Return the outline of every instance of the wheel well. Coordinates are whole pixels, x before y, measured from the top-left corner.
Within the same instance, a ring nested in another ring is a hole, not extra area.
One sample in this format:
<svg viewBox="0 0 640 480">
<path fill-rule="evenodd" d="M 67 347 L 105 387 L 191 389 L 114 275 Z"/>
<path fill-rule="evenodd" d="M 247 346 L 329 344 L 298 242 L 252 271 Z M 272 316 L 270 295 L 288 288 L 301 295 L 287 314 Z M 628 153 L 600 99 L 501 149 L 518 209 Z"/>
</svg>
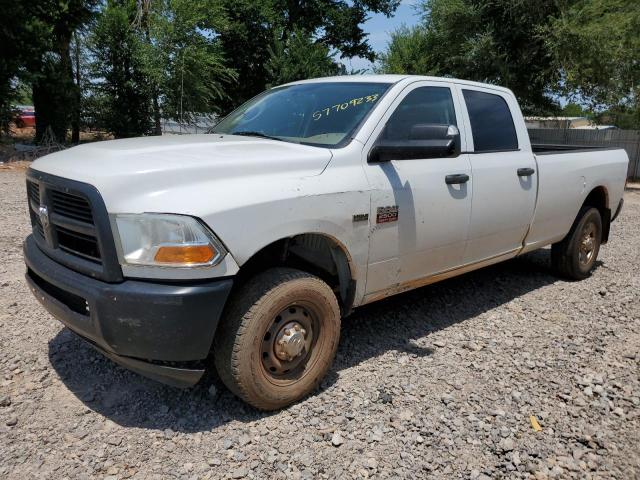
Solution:
<svg viewBox="0 0 640 480">
<path fill-rule="evenodd" d="M 602 234 L 602 243 L 607 243 L 610 229 L 611 211 L 608 207 L 608 193 L 605 187 L 599 185 L 590 192 L 583 203 L 583 206 L 588 206 L 596 208 L 600 213 L 602 220 L 602 225 L 603 229 Z"/>
<path fill-rule="evenodd" d="M 338 241 L 332 237 L 323 234 L 311 233 L 306 233 L 278 240 L 268 245 L 257 252 L 246 262 L 242 265 L 237 276 L 236 285 L 241 285 L 256 274 L 273 267 L 286 266 L 299 269 L 315 275 L 327 283 L 334 291 L 339 302 L 343 315 L 348 315 L 351 311 L 355 295 L 355 273 L 352 261 L 345 247 Z"/>
</svg>

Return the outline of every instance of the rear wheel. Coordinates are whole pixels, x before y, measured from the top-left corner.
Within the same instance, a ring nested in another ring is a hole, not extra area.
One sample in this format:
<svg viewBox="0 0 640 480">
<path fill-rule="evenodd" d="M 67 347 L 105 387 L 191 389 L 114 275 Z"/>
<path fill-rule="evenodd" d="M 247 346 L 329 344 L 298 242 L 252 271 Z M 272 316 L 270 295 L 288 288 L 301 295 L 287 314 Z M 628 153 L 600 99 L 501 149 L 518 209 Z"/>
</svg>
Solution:
<svg viewBox="0 0 640 480">
<path fill-rule="evenodd" d="M 602 220 L 599 211 L 592 207 L 583 207 L 566 237 L 560 242 L 553 245 L 551 253 L 552 265 L 558 274 L 568 279 L 581 280 L 587 278 L 590 274 L 595 264 L 601 243 L 602 233 Z"/>
<path fill-rule="evenodd" d="M 216 333 L 214 344 L 215 365 L 221 379 L 233 393 L 254 407 L 264 410 L 272 410 L 284 407 L 304 397 L 317 387 L 331 366 L 338 345 L 340 328 L 340 311 L 335 295 L 329 286 L 317 277 L 302 271 L 286 268 L 275 268 L 259 274 L 240 289 L 231 301 L 226 315 Z"/>
</svg>

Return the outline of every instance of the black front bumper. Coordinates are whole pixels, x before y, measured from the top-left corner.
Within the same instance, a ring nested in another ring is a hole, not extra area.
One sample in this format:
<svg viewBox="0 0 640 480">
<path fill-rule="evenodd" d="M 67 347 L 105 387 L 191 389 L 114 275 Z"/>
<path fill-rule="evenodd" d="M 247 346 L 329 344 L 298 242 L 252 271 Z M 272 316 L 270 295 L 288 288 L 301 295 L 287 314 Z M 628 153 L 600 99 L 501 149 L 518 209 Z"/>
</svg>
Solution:
<svg viewBox="0 0 640 480">
<path fill-rule="evenodd" d="M 76 272 L 52 260 L 39 249 L 31 234 L 24 242 L 24 256 L 27 267 L 26 279 L 35 296 L 51 314 L 109 358 L 127 368 L 154 379 L 175 386 L 185 387 L 196 384 L 204 373 L 203 360 L 207 358 L 218 323 L 233 283 L 232 279 L 183 284 L 171 284 L 129 280 L 119 283 L 106 283 Z"/>
</svg>

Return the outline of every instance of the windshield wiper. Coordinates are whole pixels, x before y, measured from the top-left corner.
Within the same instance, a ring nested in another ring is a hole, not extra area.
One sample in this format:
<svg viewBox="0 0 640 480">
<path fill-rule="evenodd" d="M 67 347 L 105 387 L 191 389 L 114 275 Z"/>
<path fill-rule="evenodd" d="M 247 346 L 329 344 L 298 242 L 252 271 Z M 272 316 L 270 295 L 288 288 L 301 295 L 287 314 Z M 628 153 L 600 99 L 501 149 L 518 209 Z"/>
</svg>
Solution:
<svg viewBox="0 0 640 480">
<path fill-rule="evenodd" d="M 251 136 L 269 139 L 281 141 L 285 141 L 284 140 L 278 137 L 268 135 L 263 133 L 264 132 L 252 131 L 240 131 L 236 132 L 232 132 L 231 135 L 247 136 Z"/>
</svg>

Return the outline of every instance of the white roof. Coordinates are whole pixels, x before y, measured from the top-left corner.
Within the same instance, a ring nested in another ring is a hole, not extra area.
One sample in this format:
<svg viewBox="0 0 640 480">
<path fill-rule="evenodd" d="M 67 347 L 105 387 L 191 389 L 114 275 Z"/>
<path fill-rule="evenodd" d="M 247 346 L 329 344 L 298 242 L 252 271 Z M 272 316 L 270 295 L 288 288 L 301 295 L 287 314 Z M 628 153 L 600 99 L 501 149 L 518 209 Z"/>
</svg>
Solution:
<svg viewBox="0 0 640 480">
<path fill-rule="evenodd" d="M 472 86 L 487 87 L 497 90 L 502 90 L 511 93 L 511 91 L 507 88 L 491 84 L 477 82 L 446 77 L 423 76 L 415 75 L 383 74 L 367 74 L 363 75 L 347 75 L 328 77 L 324 77 L 291 82 L 285 85 L 290 85 L 310 83 L 323 83 L 336 82 L 340 83 L 355 82 L 384 83 L 397 83 L 404 80 L 413 81 L 443 81 Z"/>
</svg>

